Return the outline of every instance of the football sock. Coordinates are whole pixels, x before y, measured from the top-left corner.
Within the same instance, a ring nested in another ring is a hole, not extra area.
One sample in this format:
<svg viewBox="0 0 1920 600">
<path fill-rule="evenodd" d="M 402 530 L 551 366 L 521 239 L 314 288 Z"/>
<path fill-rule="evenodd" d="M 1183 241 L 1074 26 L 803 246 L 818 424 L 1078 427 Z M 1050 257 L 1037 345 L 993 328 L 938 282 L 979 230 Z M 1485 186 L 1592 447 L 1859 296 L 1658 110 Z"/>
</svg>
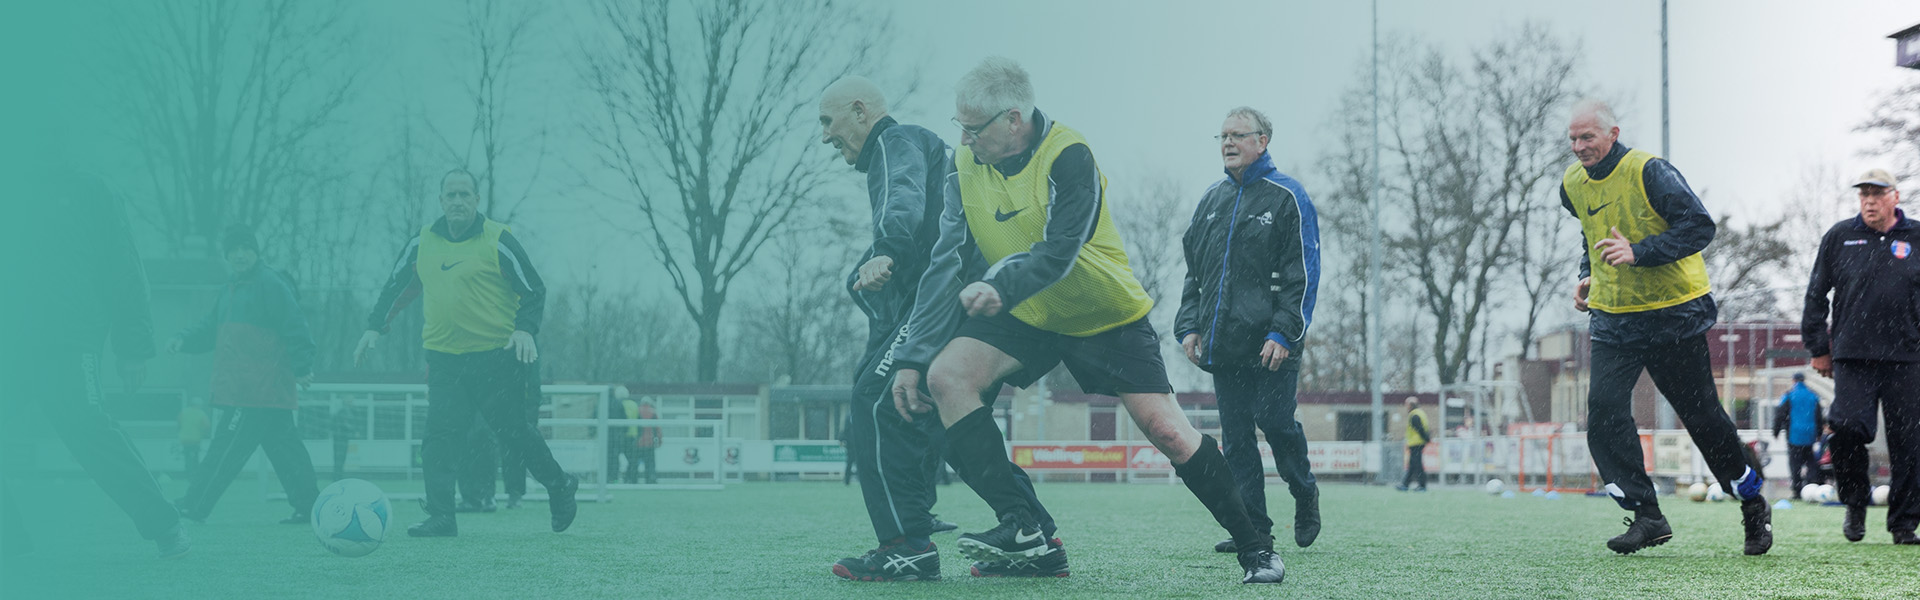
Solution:
<svg viewBox="0 0 1920 600">
<path fill-rule="evenodd" d="M 1014 477 L 1001 432 L 991 415 L 991 409 L 983 407 L 968 414 L 947 429 L 948 452 L 960 459 L 957 466 L 963 467 L 962 479 L 984 500 L 993 508 L 997 517 L 1003 521 L 1010 517 L 1018 517 L 1023 524 L 1030 524 L 1033 520 L 1032 513 Z"/>
<path fill-rule="evenodd" d="M 1647 503 L 1633 509 L 1636 518 L 1651 518 L 1655 519 L 1664 518 L 1657 504 Z"/>
<path fill-rule="evenodd" d="M 1271 539 L 1257 532 L 1246 513 L 1241 497 L 1223 456 L 1218 449 L 1214 438 L 1203 435 L 1200 447 L 1185 463 L 1174 465 L 1175 472 L 1189 489 L 1211 513 L 1219 524 L 1227 530 L 1241 551 L 1271 548 Z"/>
</svg>

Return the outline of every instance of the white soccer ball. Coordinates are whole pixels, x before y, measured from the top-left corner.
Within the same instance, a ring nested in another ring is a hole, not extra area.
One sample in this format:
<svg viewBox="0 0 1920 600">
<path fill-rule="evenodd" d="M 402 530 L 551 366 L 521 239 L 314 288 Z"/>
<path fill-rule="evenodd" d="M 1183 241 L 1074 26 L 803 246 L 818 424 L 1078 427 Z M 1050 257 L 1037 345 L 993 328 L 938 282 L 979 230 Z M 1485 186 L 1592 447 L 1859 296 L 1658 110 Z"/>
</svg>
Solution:
<svg viewBox="0 0 1920 600">
<path fill-rule="evenodd" d="M 1873 488 L 1871 496 L 1871 503 L 1874 505 L 1887 505 L 1890 495 L 1890 486 L 1886 485 L 1882 485 Z"/>
<path fill-rule="evenodd" d="M 1707 496 L 1707 500 L 1717 502 L 1727 500 L 1728 496 L 1719 484 L 1714 483 L 1708 485 Z"/>
<path fill-rule="evenodd" d="M 1821 485 L 1817 493 L 1818 501 L 1824 503 L 1837 502 L 1837 493 L 1833 485 Z"/>
<path fill-rule="evenodd" d="M 340 556 L 357 557 L 369 554 L 380 546 L 391 524 L 392 514 L 390 502 L 380 489 L 367 481 L 356 479 L 343 479 L 330 485 L 320 493 L 311 511 L 311 524 L 318 539 L 328 550 Z"/>
<path fill-rule="evenodd" d="M 1800 499 L 1807 501 L 1818 501 L 1820 485 L 1809 483 L 1802 487 L 1799 493 Z"/>
<path fill-rule="evenodd" d="M 1499 495 L 1504 489 L 1504 482 L 1499 479 L 1495 478 L 1493 479 L 1489 479 L 1484 485 L 1484 490 L 1491 495 Z"/>
<path fill-rule="evenodd" d="M 1695 502 L 1703 502 L 1707 499 L 1708 491 L 1708 485 L 1704 483 L 1695 483 L 1688 487 L 1687 498 Z"/>
</svg>

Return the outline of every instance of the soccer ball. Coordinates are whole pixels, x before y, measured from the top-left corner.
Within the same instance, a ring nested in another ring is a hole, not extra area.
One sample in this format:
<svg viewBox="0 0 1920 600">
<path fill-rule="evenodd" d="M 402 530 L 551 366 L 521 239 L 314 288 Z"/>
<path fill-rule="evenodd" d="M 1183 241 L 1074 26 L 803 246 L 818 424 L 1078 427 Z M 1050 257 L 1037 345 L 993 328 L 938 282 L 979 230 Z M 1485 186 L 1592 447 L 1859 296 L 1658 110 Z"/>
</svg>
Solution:
<svg viewBox="0 0 1920 600">
<path fill-rule="evenodd" d="M 1498 495 L 1504 490 L 1504 482 L 1499 479 L 1495 478 L 1493 479 L 1489 479 L 1484 485 L 1484 490 L 1491 495 Z"/>
<path fill-rule="evenodd" d="M 1871 496 L 1871 503 L 1875 505 L 1887 505 L 1890 495 L 1890 486 L 1884 485 L 1873 488 Z"/>
<path fill-rule="evenodd" d="M 1705 483 L 1694 483 L 1688 489 L 1687 498 L 1695 502 L 1703 502 L 1707 499 L 1708 487 Z"/>
<path fill-rule="evenodd" d="M 1817 493 L 1817 501 L 1824 503 L 1837 502 L 1837 494 L 1833 485 L 1821 485 Z"/>
<path fill-rule="evenodd" d="M 1707 500 L 1715 502 L 1725 501 L 1728 497 L 1726 493 L 1719 484 L 1715 483 L 1709 485 L 1707 492 Z"/>
<path fill-rule="evenodd" d="M 1810 483 L 1803 486 L 1800 491 L 1799 496 L 1802 500 L 1809 501 L 1818 501 L 1820 485 Z"/>
<path fill-rule="evenodd" d="M 311 524 L 318 540 L 330 551 L 340 556 L 355 557 L 367 555 L 378 548 L 390 526 L 392 515 L 390 502 L 378 487 L 361 479 L 343 479 L 330 485 L 320 493 L 311 511 Z"/>
</svg>

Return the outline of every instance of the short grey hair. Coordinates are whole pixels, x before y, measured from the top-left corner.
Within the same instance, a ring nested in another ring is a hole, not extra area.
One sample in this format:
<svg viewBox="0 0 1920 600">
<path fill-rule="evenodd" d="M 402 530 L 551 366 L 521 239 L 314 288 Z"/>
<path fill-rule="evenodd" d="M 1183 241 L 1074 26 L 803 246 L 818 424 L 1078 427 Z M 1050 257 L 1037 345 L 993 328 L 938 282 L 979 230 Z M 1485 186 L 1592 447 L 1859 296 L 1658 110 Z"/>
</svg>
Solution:
<svg viewBox="0 0 1920 600">
<path fill-rule="evenodd" d="M 1604 101 L 1592 98 L 1578 100 L 1573 106 L 1570 121 L 1583 115 L 1590 114 L 1594 116 L 1599 127 L 1604 130 L 1611 129 L 1618 126 L 1618 120 L 1610 105 Z"/>
<path fill-rule="evenodd" d="M 1034 92 L 1027 71 L 1010 58 L 995 56 L 987 58 L 961 78 L 956 88 L 956 104 L 961 111 L 986 115 L 992 115 L 1011 110 L 1019 110 L 1030 120 L 1035 105 Z"/>
<path fill-rule="evenodd" d="M 1270 120 L 1259 110 L 1246 106 L 1242 106 L 1230 110 L 1226 118 L 1230 119 L 1237 116 L 1247 118 L 1253 122 L 1257 128 L 1259 133 L 1271 138 L 1273 130 Z"/>
</svg>

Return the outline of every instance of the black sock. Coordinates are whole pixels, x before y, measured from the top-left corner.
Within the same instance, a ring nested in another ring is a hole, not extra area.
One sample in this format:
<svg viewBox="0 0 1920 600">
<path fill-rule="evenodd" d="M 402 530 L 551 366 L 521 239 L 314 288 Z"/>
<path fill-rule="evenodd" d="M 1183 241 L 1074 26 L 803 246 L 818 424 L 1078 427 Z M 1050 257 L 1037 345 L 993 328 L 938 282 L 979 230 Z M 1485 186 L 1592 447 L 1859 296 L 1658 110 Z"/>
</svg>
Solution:
<svg viewBox="0 0 1920 600">
<path fill-rule="evenodd" d="M 1015 517 L 1022 526 L 1033 524 L 1032 513 L 1015 480 L 1000 429 L 992 418 L 991 409 L 983 407 L 968 414 L 947 429 L 947 451 L 958 459 L 956 466 L 963 468 L 962 479 L 994 509 L 997 516 L 1002 522 Z"/>
<path fill-rule="evenodd" d="M 1200 447 L 1185 463 L 1174 466 L 1175 471 L 1189 489 L 1211 513 L 1219 524 L 1229 532 L 1240 551 L 1271 549 L 1271 539 L 1257 532 L 1246 513 L 1237 486 L 1212 436 L 1203 436 Z"/>
</svg>

